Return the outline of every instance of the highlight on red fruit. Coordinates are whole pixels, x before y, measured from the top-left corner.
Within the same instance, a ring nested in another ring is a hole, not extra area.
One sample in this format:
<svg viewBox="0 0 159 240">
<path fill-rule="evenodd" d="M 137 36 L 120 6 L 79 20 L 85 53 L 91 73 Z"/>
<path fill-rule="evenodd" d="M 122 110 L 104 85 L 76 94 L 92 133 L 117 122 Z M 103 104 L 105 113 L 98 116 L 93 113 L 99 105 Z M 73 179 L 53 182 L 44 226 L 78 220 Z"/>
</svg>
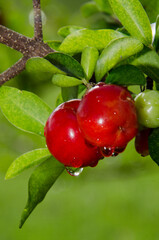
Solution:
<svg viewBox="0 0 159 240">
<path fill-rule="evenodd" d="M 85 95 L 81 101 L 77 110 L 77 120 L 81 130 L 87 140 L 94 145 L 104 148 L 109 152 L 109 148 L 124 148 L 131 139 L 137 134 L 138 127 L 137 116 L 134 101 L 131 96 L 131 95 L 127 89 L 123 87 L 115 85 L 101 84 L 99 83 L 93 88 L 87 91 Z"/>
<path fill-rule="evenodd" d="M 55 158 L 66 166 L 78 168 L 88 166 L 93 166 L 97 165 L 98 161 L 102 156 L 98 147 L 94 146 L 84 139 L 83 134 L 82 134 L 77 122 L 77 118 L 76 115 L 78 106 L 81 100 L 77 99 L 66 102 L 62 104 L 54 110 L 48 119 L 45 126 L 45 133 L 44 133 L 46 140 L 47 146 L 50 152 Z"/>
<path fill-rule="evenodd" d="M 146 129 L 139 130 L 136 136 L 135 141 L 135 145 L 136 151 L 144 157 L 148 155 L 149 155 L 148 140 L 149 134 L 150 136 L 151 129 L 149 128 L 144 128 Z"/>
</svg>

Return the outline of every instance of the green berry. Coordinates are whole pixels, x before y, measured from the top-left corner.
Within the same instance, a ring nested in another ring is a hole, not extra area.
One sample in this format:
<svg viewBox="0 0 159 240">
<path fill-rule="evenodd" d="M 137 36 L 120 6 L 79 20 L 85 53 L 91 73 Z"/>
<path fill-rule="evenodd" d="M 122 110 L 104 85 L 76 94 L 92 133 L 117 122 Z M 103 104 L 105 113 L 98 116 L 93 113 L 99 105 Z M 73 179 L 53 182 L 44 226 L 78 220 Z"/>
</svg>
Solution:
<svg viewBox="0 0 159 240">
<path fill-rule="evenodd" d="M 151 90 L 147 90 L 143 92 L 139 93 L 135 99 L 135 104 L 137 112 L 138 120 L 139 123 L 144 126 L 148 128 L 155 128 L 159 127 L 159 91 Z"/>
</svg>

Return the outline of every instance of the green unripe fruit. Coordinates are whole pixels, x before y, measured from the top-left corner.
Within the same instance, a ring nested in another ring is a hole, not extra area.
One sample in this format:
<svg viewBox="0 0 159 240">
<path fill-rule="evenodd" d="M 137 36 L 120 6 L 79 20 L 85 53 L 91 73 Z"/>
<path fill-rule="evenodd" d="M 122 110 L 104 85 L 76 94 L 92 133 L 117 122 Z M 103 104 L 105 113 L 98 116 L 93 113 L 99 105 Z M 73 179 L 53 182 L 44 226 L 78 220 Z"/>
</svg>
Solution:
<svg viewBox="0 0 159 240">
<path fill-rule="evenodd" d="M 138 122 L 142 125 L 149 128 L 155 128 L 159 127 L 159 91 L 151 90 L 147 90 L 143 92 L 142 92 L 136 96 L 135 101 L 136 111 L 137 109 Z"/>
</svg>

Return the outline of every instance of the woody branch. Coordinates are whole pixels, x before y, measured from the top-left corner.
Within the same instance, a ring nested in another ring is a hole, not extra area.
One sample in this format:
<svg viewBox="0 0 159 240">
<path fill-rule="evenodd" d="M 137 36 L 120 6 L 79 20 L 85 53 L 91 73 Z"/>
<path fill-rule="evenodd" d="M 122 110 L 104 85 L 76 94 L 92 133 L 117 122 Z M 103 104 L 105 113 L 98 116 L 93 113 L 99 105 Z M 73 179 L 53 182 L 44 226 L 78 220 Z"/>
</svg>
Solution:
<svg viewBox="0 0 159 240">
<path fill-rule="evenodd" d="M 28 59 L 32 57 L 43 57 L 52 52 L 54 52 L 54 50 L 52 49 L 46 44 L 43 41 L 42 23 L 41 14 L 40 0 L 33 0 L 34 16 L 34 36 L 33 38 L 29 38 L 8 28 L 4 26 L 0 25 L 0 43 L 4 44 L 9 47 L 14 49 L 22 53 L 24 55 L 23 56 L 19 61 L 2 73 L 0 75 L 0 85 L 1 85 L 8 81 L 12 78 L 16 76 L 25 69 L 25 66 Z"/>
</svg>

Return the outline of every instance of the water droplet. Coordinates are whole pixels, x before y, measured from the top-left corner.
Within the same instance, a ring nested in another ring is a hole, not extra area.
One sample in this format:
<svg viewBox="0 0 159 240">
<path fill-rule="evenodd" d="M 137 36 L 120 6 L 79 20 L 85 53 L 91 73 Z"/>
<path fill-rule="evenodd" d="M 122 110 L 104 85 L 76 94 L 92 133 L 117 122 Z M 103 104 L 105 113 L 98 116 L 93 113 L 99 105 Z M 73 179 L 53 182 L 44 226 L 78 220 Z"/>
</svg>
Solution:
<svg viewBox="0 0 159 240">
<path fill-rule="evenodd" d="M 118 153 L 114 151 L 111 156 L 114 157 L 118 155 L 120 153 Z"/>
<path fill-rule="evenodd" d="M 101 147 L 100 149 L 102 154 L 104 157 L 108 157 L 112 156 L 112 151 L 113 151 L 111 147 Z"/>
<path fill-rule="evenodd" d="M 77 168 L 69 167 L 65 167 L 66 171 L 72 176 L 78 176 L 82 173 L 83 169 L 84 168 Z"/>
<path fill-rule="evenodd" d="M 116 153 L 121 153 L 125 150 L 126 146 L 122 147 L 116 147 L 115 150 Z"/>
<path fill-rule="evenodd" d="M 29 14 L 29 22 L 31 26 L 34 26 L 34 12 L 32 9 Z M 47 18 L 45 13 L 41 10 L 41 13 L 43 25 L 47 24 L 46 23 Z"/>
</svg>

